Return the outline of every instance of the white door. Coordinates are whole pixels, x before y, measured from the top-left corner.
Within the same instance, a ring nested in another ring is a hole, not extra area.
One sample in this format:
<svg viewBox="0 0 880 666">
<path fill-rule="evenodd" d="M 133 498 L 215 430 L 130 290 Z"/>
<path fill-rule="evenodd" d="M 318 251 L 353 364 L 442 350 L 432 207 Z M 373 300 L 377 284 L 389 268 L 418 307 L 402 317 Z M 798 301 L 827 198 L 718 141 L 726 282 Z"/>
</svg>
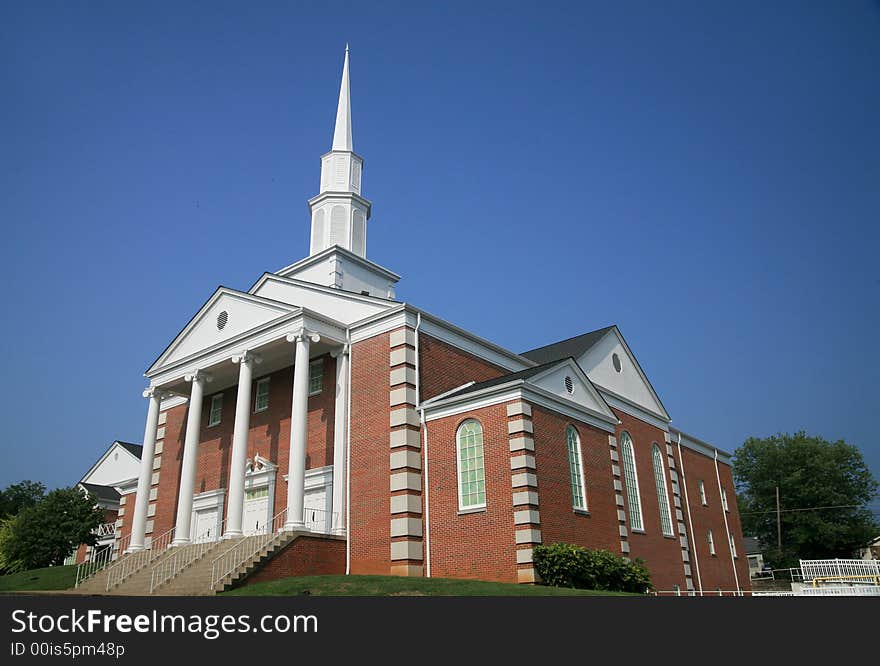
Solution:
<svg viewBox="0 0 880 666">
<path fill-rule="evenodd" d="M 244 535 L 250 535 L 258 533 L 265 533 L 268 519 L 268 487 L 246 490 L 242 528 Z"/>
<path fill-rule="evenodd" d="M 212 541 L 218 538 L 217 532 L 218 514 L 217 508 L 212 508 L 197 512 L 194 523 L 193 542 L 199 542 Z"/>
<path fill-rule="evenodd" d="M 304 498 L 304 521 L 306 526 L 312 531 L 324 533 L 330 532 L 330 517 L 326 509 L 326 490 L 324 487 L 305 491 Z"/>
</svg>

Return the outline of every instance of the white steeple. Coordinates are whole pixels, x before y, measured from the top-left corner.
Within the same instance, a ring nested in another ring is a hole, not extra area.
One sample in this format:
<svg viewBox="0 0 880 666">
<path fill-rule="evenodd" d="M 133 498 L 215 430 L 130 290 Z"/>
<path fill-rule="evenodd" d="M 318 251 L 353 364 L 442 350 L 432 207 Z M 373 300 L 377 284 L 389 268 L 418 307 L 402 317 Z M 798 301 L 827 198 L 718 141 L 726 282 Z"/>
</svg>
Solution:
<svg viewBox="0 0 880 666">
<path fill-rule="evenodd" d="M 363 159 L 353 152 L 350 94 L 349 63 L 349 50 L 346 46 L 333 141 L 331 151 L 322 156 L 320 194 L 308 201 L 311 214 L 311 233 L 310 256 L 317 254 L 332 246 L 337 245 L 361 257 L 366 256 L 366 221 L 370 218 L 371 203 L 361 196 L 361 183 Z"/>
<path fill-rule="evenodd" d="M 349 48 L 347 43 L 346 46 L 342 77 L 340 89 L 334 135 L 333 139 L 332 150 L 347 151 L 353 151 L 352 136 L 350 94 L 349 69 Z"/>
</svg>

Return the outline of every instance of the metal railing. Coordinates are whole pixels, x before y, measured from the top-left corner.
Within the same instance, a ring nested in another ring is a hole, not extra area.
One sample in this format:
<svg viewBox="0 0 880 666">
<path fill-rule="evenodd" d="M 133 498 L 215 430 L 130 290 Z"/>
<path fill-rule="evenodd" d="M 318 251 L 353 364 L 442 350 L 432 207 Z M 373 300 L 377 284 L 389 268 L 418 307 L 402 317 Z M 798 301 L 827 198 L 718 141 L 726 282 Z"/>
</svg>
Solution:
<svg viewBox="0 0 880 666">
<path fill-rule="evenodd" d="M 174 529 L 173 527 L 161 535 L 152 539 L 150 547 L 124 557 L 108 570 L 106 589 L 108 591 L 134 573 L 150 563 L 163 554 L 173 540 Z M 119 551 L 124 553 L 130 538 L 130 534 L 119 547 Z"/>
<path fill-rule="evenodd" d="M 303 518 L 306 528 L 313 532 L 327 534 L 331 533 L 332 529 L 337 513 L 319 509 L 304 509 L 304 516 Z"/>
<path fill-rule="evenodd" d="M 195 538 L 191 544 L 175 548 L 173 552 L 161 562 L 155 565 L 151 572 L 150 595 L 159 587 L 175 577 L 180 571 L 202 557 L 209 550 L 214 548 L 222 533 L 226 521 L 224 520 L 218 528 L 210 528 Z"/>
<path fill-rule="evenodd" d="M 841 586 L 832 586 L 806 587 L 802 588 L 797 596 L 880 596 L 880 585 L 843 585 Z"/>
<path fill-rule="evenodd" d="M 94 532 L 99 538 L 115 535 L 116 531 L 116 522 L 109 522 L 102 524 L 95 529 Z"/>
<path fill-rule="evenodd" d="M 75 587 L 77 588 L 86 580 L 90 578 L 103 569 L 113 561 L 114 550 L 111 546 L 100 551 L 89 561 L 83 562 L 77 566 L 75 580 Z"/>
<path fill-rule="evenodd" d="M 219 583 L 237 570 L 241 565 L 250 560 L 263 550 L 270 547 L 276 540 L 280 540 L 284 533 L 282 529 L 286 521 L 287 510 L 285 508 L 275 515 L 270 525 L 266 524 L 261 532 L 244 538 L 230 548 L 225 551 L 212 561 L 211 585 L 209 589 L 214 590 Z"/>
<path fill-rule="evenodd" d="M 812 581 L 815 587 L 818 583 L 832 581 L 836 583 L 846 582 L 857 583 L 864 583 L 866 579 L 873 580 L 875 584 L 880 583 L 880 561 L 849 559 L 828 559 L 824 560 L 800 560 L 801 569 L 804 582 Z"/>
</svg>

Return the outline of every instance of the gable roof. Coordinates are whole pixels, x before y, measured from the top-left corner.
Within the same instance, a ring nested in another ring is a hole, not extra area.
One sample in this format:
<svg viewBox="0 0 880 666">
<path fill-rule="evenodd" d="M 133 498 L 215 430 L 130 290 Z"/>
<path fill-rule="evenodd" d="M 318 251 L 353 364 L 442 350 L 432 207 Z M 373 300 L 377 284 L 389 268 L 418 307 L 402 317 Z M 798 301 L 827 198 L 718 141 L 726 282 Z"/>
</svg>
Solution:
<svg viewBox="0 0 880 666">
<path fill-rule="evenodd" d="M 504 375 L 491 379 L 464 386 L 457 390 L 442 395 L 443 399 L 466 395 L 466 394 L 478 392 L 485 389 L 515 381 L 528 379 L 558 364 L 558 360 L 553 362 L 547 363 Z"/>
<path fill-rule="evenodd" d="M 519 354 L 537 363 L 546 363 L 568 357 L 578 358 L 595 345 L 609 330 L 615 328 L 615 324 L 606 327 L 524 352 Z"/>
<path fill-rule="evenodd" d="M 120 494 L 113 486 L 100 485 L 81 482 L 79 485 L 92 494 L 100 501 L 109 502 L 119 502 Z"/>
<path fill-rule="evenodd" d="M 138 444 L 120 441 L 118 440 L 115 442 L 125 449 L 137 458 L 141 460 L 143 446 L 142 444 Z"/>
</svg>

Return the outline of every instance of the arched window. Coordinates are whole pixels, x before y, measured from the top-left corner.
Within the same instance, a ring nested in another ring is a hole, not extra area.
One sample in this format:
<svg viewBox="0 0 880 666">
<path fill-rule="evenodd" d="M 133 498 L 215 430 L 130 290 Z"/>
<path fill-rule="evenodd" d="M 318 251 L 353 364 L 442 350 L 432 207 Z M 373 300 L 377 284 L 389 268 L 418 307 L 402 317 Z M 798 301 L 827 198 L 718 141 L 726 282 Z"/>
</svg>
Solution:
<svg viewBox="0 0 880 666">
<path fill-rule="evenodd" d="M 643 530 L 642 512 L 637 474 L 631 437 L 627 432 L 623 432 L 620 439 L 621 451 L 626 487 L 627 499 L 630 521 L 630 527 L 634 530 Z"/>
<path fill-rule="evenodd" d="M 573 426 L 568 426 L 566 435 L 573 507 L 577 509 L 587 510 L 587 508 L 580 440 L 577 431 Z"/>
<path fill-rule="evenodd" d="M 672 522 L 671 512 L 668 497 L 664 466 L 663 465 L 662 454 L 659 446 L 655 443 L 652 447 L 652 461 L 659 506 L 661 527 L 663 534 L 667 536 L 674 536 Z"/>
<path fill-rule="evenodd" d="M 484 507 L 486 503 L 483 439 L 482 427 L 478 421 L 471 419 L 460 424 L 457 433 L 457 444 L 459 503 L 459 509 L 467 509 Z"/>
</svg>

